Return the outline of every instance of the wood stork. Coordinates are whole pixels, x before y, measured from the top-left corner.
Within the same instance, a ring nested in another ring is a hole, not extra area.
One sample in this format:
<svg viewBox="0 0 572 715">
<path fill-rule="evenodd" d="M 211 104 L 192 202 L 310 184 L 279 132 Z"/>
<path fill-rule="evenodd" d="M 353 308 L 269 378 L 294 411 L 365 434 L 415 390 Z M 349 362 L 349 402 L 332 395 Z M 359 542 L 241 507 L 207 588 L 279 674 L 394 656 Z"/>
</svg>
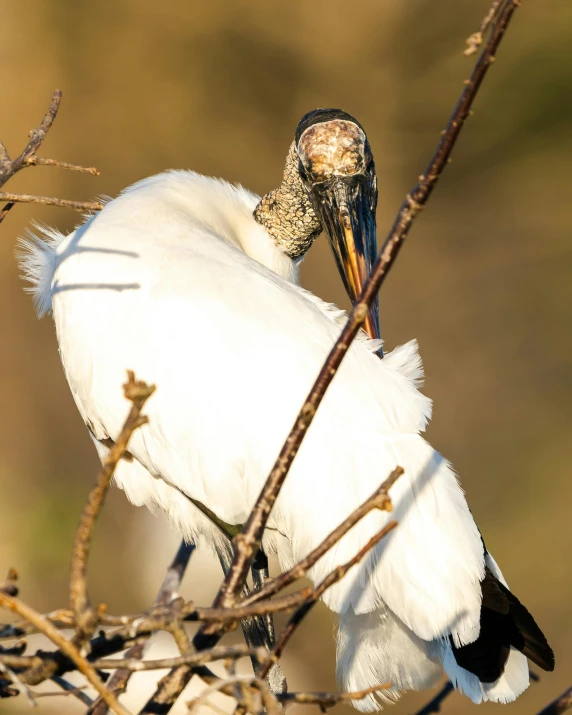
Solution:
<svg viewBox="0 0 572 715">
<path fill-rule="evenodd" d="M 302 118 L 289 151 L 282 185 L 261 199 L 239 187 L 188 171 L 170 171 L 135 183 L 67 237 L 50 228 L 25 240 L 21 262 L 40 316 L 52 310 L 63 365 L 74 399 L 102 457 L 120 429 L 126 408 L 119 389 L 128 368 L 158 387 L 148 404 L 149 423 L 135 434 L 115 479 L 133 503 L 161 510 L 187 539 L 204 538 L 220 551 L 226 548 L 212 522 L 195 506 L 198 502 L 227 524 L 243 524 L 317 372 L 339 332 L 344 313 L 297 286 L 298 263 L 324 226 L 350 293 L 356 296 L 375 249 L 376 176 L 368 140 L 360 123 L 340 110 L 316 110 Z M 339 615 L 337 673 L 343 689 L 355 690 L 391 681 L 394 690 L 380 695 L 381 702 L 395 699 L 401 690 L 431 687 L 444 672 L 472 701 L 512 701 L 529 683 L 527 656 L 543 669 L 553 669 L 553 653 L 531 615 L 510 592 L 498 566 L 486 549 L 450 464 L 420 436 L 430 417 L 431 401 L 417 390 L 423 371 L 414 340 L 378 359 L 379 342 L 362 335 L 350 350 L 314 420 L 271 515 L 263 543 L 266 552 L 276 552 L 283 570 L 302 558 L 370 494 L 397 464 L 406 470 L 391 492 L 398 528 L 323 597 L 327 606 Z M 316 583 L 351 556 L 389 520 L 385 513 L 371 513 L 314 566 L 309 575 Z M 373 694 L 355 705 L 366 712 L 382 704 Z M 378 336 L 376 305 L 368 318 L 368 331 Z"/>
</svg>

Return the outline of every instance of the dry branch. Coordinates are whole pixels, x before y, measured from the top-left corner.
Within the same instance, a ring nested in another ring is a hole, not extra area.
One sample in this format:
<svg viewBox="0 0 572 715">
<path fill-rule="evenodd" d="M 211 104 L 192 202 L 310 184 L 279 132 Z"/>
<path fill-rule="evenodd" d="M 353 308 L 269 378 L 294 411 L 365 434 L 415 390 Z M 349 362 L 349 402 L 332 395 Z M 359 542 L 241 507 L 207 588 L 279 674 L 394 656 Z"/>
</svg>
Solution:
<svg viewBox="0 0 572 715">
<path fill-rule="evenodd" d="M 37 152 L 45 139 L 57 115 L 61 103 L 62 95 L 61 90 L 55 90 L 50 105 L 40 125 L 29 133 L 30 138 L 25 148 L 15 159 L 11 159 L 5 146 L 0 141 L 0 188 L 18 172 L 25 168 L 35 166 L 51 166 L 98 176 L 100 172 L 94 167 L 85 167 L 67 162 L 37 156 Z M 0 212 L 0 224 L 16 202 L 30 202 L 69 208 L 81 211 L 98 211 L 104 206 L 99 202 L 83 202 L 35 195 L 0 192 L 0 202 L 7 202 Z"/>
<path fill-rule="evenodd" d="M 476 53 L 482 44 L 484 35 L 489 28 L 499 10 L 503 0 L 494 0 L 487 14 L 483 19 L 479 28 L 478 31 L 470 35 L 466 41 L 467 47 L 464 52 L 464 56 L 470 56 Z"/>
<path fill-rule="evenodd" d="M 267 651 L 263 648 L 250 648 L 245 645 L 241 644 L 233 646 L 218 646 L 207 651 L 196 653 L 189 653 L 176 657 L 145 661 L 138 658 L 129 657 L 118 659 L 100 659 L 92 662 L 93 667 L 103 670 L 110 670 L 118 668 L 124 669 L 134 672 L 171 668 L 181 665 L 203 665 L 214 661 L 247 657 L 253 657 L 261 662 L 267 657 Z"/>
<path fill-rule="evenodd" d="M 318 546 L 305 558 L 288 571 L 271 580 L 256 593 L 240 602 L 241 607 L 260 601 L 273 595 L 286 587 L 296 580 L 305 576 L 310 568 L 359 521 L 367 514 L 374 509 L 391 511 L 392 507 L 388 491 L 403 473 L 402 467 L 397 467 L 377 490 Z"/>
<path fill-rule="evenodd" d="M 78 201 L 42 196 L 16 193 L 0 192 L 0 201 L 5 201 L 11 203 L 34 203 L 62 207 L 84 212 L 98 211 L 103 208 L 103 203 L 94 201 Z"/>
<path fill-rule="evenodd" d="M 333 571 L 312 591 L 290 619 L 278 638 L 275 647 L 266 659 L 259 672 L 259 677 L 265 677 L 273 664 L 280 658 L 285 647 L 301 622 L 326 590 L 337 582 L 356 564 L 382 539 L 397 526 L 397 521 L 392 521 L 370 539 L 351 560 L 344 564 L 339 566 Z"/>
<path fill-rule="evenodd" d="M 175 597 L 179 589 L 193 551 L 195 546 L 191 544 L 186 544 L 183 540 L 169 568 L 153 604 L 155 606 L 164 606 L 171 602 Z M 117 696 L 125 692 L 133 669 L 116 661 L 114 667 L 119 668 L 110 679 L 106 687 Z M 132 660 L 137 659 L 139 663 L 144 655 L 146 639 L 129 648 L 125 655 L 125 660 Z M 107 704 L 100 698 L 89 711 L 87 715 L 104 715 L 108 712 Z"/>
<path fill-rule="evenodd" d="M 333 706 L 341 702 L 345 702 L 364 699 L 368 695 L 391 688 L 391 683 L 386 683 L 359 691 L 351 692 L 338 693 L 318 692 L 314 693 L 308 692 L 288 693 L 276 696 L 281 703 L 289 704 L 290 703 L 319 705 L 322 710 Z"/>
<path fill-rule="evenodd" d="M 74 544 L 71 561 L 70 592 L 70 604 L 75 616 L 76 635 L 74 639 L 76 644 L 81 647 L 92 635 L 99 622 L 98 614 L 92 607 L 89 600 L 86 575 L 93 528 L 104 501 L 117 465 L 124 454 L 133 432 L 149 420 L 146 416 L 140 414 L 146 402 L 156 389 L 141 381 L 136 381 L 133 372 L 128 372 L 128 382 L 123 386 L 125 397 L 133 404 L 120 433 L 105 459 L 96 483 L 90 493 L 79 523 Z"/>
<path fill-rule="evenodd" d="M 541 711 L 538 715 L 560 715 L 572 708 L 572 685 L 554 701 Z"/>
<path fill-rule="evenodd" d="M 97 691 L 116 715 L 129 715 L 128 711 L 120 705 L 113 694 L 107 691 L 96 671 L 74 645 L 69 641 L 51 624 L 43 619 L 42 615 L 17 599 L 0 592 L 0 606 L 10 610 L 35 625 L 35 627 L 58 647 L 62 653 L 74 663 L 78 671 L 84 675 L 88 681 Z M 48 675 L 35 682 L 39 682 L 53 675 Z M 26 683 L 33 682 L 29 676 Z"/>
</svg>

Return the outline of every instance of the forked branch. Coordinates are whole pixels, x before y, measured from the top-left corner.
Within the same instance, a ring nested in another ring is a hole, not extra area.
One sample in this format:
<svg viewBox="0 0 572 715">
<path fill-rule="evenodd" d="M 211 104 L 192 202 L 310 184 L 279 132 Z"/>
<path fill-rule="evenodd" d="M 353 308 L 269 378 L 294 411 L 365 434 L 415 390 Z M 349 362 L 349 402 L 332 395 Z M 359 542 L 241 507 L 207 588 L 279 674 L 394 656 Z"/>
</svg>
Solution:
<svg viewBox="0 0 572 715">
<path fill-rule="evenodd" d="M 24 150 L 15 158 L 11 159 L 5 145 L 0 142 L 0 188 L 17 173 L 25 168 L 35 166 L 51 166 L 98 176 L 100 172 L 94 167 L 87 167 L 38 156 L 37 153 L 45 139 L 55 120 L 61 103 L 62 95 L 61 90 L 55 90 L 50 105 L 40 125 L 29 133 L 30 138 Z M 0 202 L 7 202 L 0 212 L 0 224 L 16 203 L 23 202 L 28 202 L 64 207 L 86 212 L 100 210 L 103 205 L 99 202 L 83 202 L 35 195 L 0 192 Z"/>
</svg>

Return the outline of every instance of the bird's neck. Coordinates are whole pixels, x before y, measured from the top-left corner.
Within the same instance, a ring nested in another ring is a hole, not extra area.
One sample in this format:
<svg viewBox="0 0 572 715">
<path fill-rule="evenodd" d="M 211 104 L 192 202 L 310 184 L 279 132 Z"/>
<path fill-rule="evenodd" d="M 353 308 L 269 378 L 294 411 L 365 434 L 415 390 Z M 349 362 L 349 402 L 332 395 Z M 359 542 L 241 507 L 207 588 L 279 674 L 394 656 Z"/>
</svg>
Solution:
<svg viewBox="0 0 572 715">
<path fill-rule="evenodd" d="M 310 199 L 301 181 L 298 168 L 298 156 L 294 142 L 292 143 L 287 157 L 282 184 L 276 189 L 270 192 L 263 197 L 254 211 L 254 219 L 263 226 L 274 242 L 285 254 L 295 261 L 304 255 L 321 232 L 321 224 L 311 204 Z"/>
</svg>

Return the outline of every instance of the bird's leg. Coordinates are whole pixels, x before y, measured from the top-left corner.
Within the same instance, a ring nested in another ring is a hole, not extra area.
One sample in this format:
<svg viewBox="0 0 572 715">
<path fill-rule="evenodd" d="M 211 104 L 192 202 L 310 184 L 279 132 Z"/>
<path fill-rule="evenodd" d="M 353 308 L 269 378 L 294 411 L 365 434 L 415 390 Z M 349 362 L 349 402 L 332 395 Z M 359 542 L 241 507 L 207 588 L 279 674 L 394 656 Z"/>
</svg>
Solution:
<svg viewBox="0 0 572 715">
<path fill-rule="evenodd" d="M 251 567 L 251 571 L 253 583 L 253 591 L 256 593 L 261 589 L 269 578 L 269 569 L 267 556 L 260 548 L 257 553 L 254 561 Z M 273 614 L 269 613 L 263 616 L 266 627 L 268 638 L 268 647 L 273 648 L 275 644 L 275 632 Z"/>
<path fill-rule="evenodd" d="M 271 651 L 275 643 L 275 634 L 272 615 L 256 616 L 240 620 L 245 641 L 248 646 L 253 648 L 262 646 Z M 268 577 L 268 562 L 264 553 L 259 550 L 252 568 L 252 575 L 255 592 L 260 589 Z M 287 693 L 287 684 L 285 676 L 280 666 L 277 662 L 271 669 L 265 678 L 271 690 L 276 693 Z M 222 550 L 216 549 L 225 577 L 228 572 L 232 561 L 232 546 L 229 540 L 228 549 Z M 248 597 L 250 593 L 249 586 L 245 584 L 242 591 L 242 597 Z M 260 667 L 257 660 L 253 658 L 252 664 L 256 675 Z"/>
</svg>

